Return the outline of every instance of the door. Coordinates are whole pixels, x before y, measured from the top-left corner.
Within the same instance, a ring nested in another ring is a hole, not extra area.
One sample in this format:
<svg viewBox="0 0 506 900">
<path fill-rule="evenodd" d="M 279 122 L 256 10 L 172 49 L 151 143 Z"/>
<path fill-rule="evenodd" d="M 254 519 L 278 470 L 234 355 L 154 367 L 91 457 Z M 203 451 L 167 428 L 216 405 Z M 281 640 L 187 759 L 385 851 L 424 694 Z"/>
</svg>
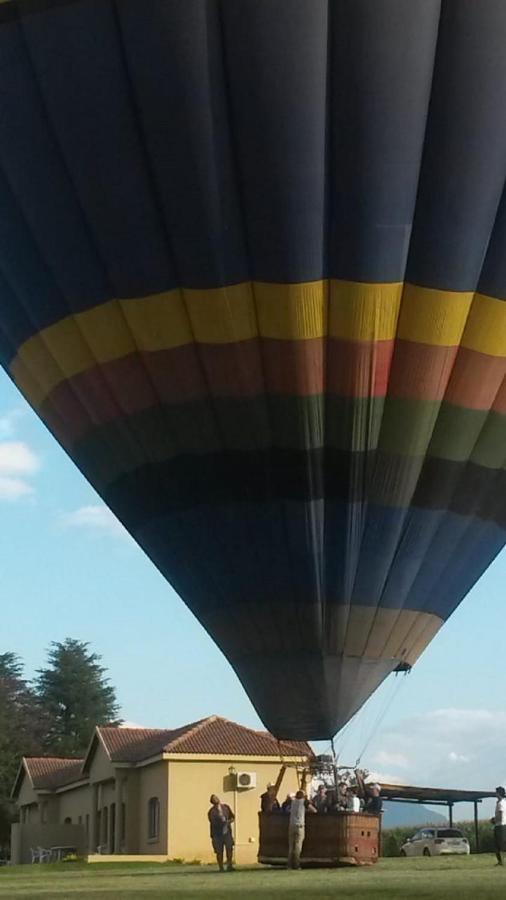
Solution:
<svg viewBox="0 0 506 900">
<path fill-rule="evenodd" d="M 115 850 L 115 838 L 116 816 L 116 804 L 112 803 L 110 807 L 109 828 L 108 853 L 114 854 Z"/>
<path fill-rule="evenodd" d="M 410 856 L 418 856 L 422 854 L 423 847 L 422 846 L 422 835 L 420 831 L 413 836 L 412 841 L 410 845 Z"/>
</svg>

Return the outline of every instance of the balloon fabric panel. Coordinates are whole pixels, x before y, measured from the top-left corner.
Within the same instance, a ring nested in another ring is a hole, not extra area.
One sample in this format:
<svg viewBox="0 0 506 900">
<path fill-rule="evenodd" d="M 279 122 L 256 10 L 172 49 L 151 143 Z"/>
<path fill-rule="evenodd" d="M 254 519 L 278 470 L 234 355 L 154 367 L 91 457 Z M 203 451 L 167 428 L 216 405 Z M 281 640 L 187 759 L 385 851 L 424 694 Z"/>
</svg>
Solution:
<svg viewBox="0 0 506 900">
<path fill-rule="evenodd" d="M 1 118 L 5 138 L 0 144 L 0 360 L 34 409 L 224 651 L 268 728 L 280 738 L 325 738 L 335 733 L 399 663 L 412 664 L 504 545 L 506 538 L 506 118 L 506 8 L 502 0 L 278 0 L 79 0 L 10 0 L 0 5 Z"/>
</svg>

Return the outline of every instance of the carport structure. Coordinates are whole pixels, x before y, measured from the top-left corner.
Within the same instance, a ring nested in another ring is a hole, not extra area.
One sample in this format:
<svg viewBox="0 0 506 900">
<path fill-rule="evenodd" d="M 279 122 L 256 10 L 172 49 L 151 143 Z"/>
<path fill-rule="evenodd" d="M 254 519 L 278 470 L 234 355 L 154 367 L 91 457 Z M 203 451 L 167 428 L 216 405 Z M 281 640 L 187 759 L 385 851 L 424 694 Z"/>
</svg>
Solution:
<svg viewBox="0 0 506 900">
<path fill-rule="evenodd" d="M 495 792 L 436 788 L 387 784 L 381 783 L 381 793 L 383 800 L 419 804 L 427 804 L 433 806 L 446 806 L 448 810 L 449 826 L 453 827 L 453 808 L 455 804 L 465 802 L 472 803 L 474 808 L 474 821 L 476 849 L 479 852 L 478 804 L 484 799 L 495 797 Z"/>
</svg>

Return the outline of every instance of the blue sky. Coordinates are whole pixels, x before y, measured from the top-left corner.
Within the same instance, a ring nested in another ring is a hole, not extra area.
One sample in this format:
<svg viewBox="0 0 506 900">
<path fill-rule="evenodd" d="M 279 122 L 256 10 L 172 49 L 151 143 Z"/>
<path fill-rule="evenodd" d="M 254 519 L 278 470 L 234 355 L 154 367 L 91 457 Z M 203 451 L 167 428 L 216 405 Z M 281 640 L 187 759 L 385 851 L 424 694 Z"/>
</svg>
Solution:
<svg viewBox="0 0 506 900">
<path fill-rule="evenodd" d="M 147 726 L 171 727 L 214 713 L 254 726 L 262 727 L 248 699 L 227 662 L 172 589 L 104 507 L 98 497 L 4 375 L 0 371 L 0 514 L 2 527 L 0 549 L 1 602 L 0 651 L 15 650 L 25 661 L 28 678 L 43 663 L 48 643 L 69 636 L 91 642 L 108 668 L 126 720 Z M 504 551 L 467 597 L 408 676 L 388 680 L 337 742 L 344 762 L 354 762 L 365 747 L 361 763 L 385 777 L 411 783 L 484 789 L 506 781 L 506 704 L 504 667 L 506 627 L 506 555 Z"/>
</svg>

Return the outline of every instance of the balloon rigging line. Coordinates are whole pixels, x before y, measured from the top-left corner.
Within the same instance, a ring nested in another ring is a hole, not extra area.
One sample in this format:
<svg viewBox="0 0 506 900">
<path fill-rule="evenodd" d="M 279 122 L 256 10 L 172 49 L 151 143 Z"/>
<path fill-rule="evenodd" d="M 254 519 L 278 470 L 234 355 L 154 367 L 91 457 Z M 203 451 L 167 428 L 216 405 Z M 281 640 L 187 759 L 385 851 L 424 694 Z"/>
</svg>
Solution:
<svg viewBox="0 0 506 900">
<path fill-rule="evenodd" d="M 364 746 L 356 762 L 357 768 L 363 756 L 369 746 L 379 727 L 386 715 L 394 700 L 398 695 L 405 681 L 405 677 L 395 683 L 393 690 L 380 710 L 374 722 L 371 730 Z"/>
</svg>

